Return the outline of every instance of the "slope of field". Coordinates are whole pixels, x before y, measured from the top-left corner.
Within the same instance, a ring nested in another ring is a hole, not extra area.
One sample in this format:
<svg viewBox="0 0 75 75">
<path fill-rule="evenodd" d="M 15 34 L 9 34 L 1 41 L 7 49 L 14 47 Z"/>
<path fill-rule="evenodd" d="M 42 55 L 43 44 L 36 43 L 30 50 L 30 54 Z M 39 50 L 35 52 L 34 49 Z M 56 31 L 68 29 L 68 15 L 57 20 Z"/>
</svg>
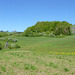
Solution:
<svg viewBox="0 0 75 75">
<path fill-rule="evenodd" d="M 75 53 L 74 55 L 75 51 L 75 36 L 67 36 L 69 37 L 61 38 L 55 38 L 39 37 L 12 37 L 10 38 L 14 38 L 18 39 L 17 45 L 18 43 L 21 47 L 21 49 L 5 49 L 0 51 L 0 75 L 75 75 Z M 2 42 L 3 44 L 6 42 Z"/>
<path fill-rule="evenodd" d="M 75 36 L 67 36 L 69 37 L 61 38 L 54 38 L 40 37 L 16 37 L 18 40 L 19 38 L 18 43 L 24 50 L 35 51 L 49 52 L 51 51 L 54 52 L 65 52 L 63 51 L 68 52 L 75 52 Z M 15 37 L 14 36 L 14 38 L 15 38 Z"/>
</svg>

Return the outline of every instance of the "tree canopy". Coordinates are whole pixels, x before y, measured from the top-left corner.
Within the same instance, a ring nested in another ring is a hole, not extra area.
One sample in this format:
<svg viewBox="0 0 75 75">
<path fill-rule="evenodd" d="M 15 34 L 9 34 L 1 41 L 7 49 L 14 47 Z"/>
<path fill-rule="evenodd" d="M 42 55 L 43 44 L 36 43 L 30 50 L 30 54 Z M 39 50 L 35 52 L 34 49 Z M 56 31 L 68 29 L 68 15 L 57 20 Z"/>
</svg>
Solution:
<svg viewBox="0 0 75 75">
<path fill-rule="evenodd" d="M 71 35 L 71 28 L 72 24 L 67 23 L 69 22 L 64 21 L 60 22 L 61 21 L 51 21 L 53 22 L 45 21 L 47 22 L 44 21 L 42 22 L 38 22 L 33 26 L 29 27 L 24 31 L 24 35 L 27 36 L 39 36 L 45 34 L 43 35 L 47 35 L 48 33 L 48 35 L 52 33 L 54 35 L 61 35 L 59 34 L 66 35 Z"/>
</svg>

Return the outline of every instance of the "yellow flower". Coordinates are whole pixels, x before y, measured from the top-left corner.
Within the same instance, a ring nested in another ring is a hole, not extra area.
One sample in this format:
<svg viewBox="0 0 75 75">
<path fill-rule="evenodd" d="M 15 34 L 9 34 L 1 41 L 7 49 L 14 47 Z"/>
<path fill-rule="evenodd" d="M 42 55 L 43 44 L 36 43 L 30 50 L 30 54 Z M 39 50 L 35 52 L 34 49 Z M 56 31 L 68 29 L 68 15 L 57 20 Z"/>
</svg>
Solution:
<svg viewBox="0 0 75 75">
<path fill-rule="evenodd" d="M 70 53 L 65 53 L 68 54 L 72 54 Z"/>
<path fill-rule="evenodd" d="M 48 53 L 52 53 L 54 52 L 50 52 Z"/>
<path fill-rule="evenodd" d="M 75 54 L 74 52 L 73 54 Z"/>
<path fill-rule="evenodd" d="M 65 54 L 63 51 L 61 54 Z"/>
</svg>

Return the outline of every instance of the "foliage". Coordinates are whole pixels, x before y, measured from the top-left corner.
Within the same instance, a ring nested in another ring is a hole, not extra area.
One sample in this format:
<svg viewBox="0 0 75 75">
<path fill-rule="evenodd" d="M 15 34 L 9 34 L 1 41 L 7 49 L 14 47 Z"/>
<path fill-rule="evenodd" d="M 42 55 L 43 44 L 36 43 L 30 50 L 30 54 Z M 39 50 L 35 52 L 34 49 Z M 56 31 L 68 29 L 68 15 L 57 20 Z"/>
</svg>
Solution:
<svg viewBox="0 0 75 75">
<path fill-rule="evenodd" d="M 2 50 L 2 44 L 0 42 L 0 50 Z"/>
<path fill-rule="evenodd" d="M 18 40 L 14 38 L 10 38 L 6 37 L 4 38 L 0 38 L 0 42 L 2 42 L 3 44 L 3 45 L 0 43 L 0 50 L 3 48 L 16 49 L 21 47 L 17 44 L 15 44 Z M 13 43 L 13 44 L 12 45 L 12 43 Z"/>
<path fill-rule="evenodd" d="M 19 40 L 16 39 L 8 38 L 8 42 L 17 42 Z"/>
<path fill-rule="evenodd" d="M 15 44 L 11 44 L 7 47 L 10 49 L 14 49 L 21 48 L 19 45 Z"/>
<path fill-rule="evenodd" d="M 46 21 L 48 22 L 37 22 L 34 26 L 30 27 L 29 27 L 25 30 L 23 34 L 28 37 L 31 36 L 29 37 L 36 36 L 40 36 L 39 32 L 40 33 L 42 34 L 44 31 L 45 35 L 46 36 L 50 36 L 49 35 L 52 31 L 54 35 L 61 35 L 59 34 L 66 35 L 71 35 L 71 28 L 72 24 L 69 24 L 69 23 L 65 21 L 61 22 L 57 21 L 50 22 Z M 43 36 L 44 36 L 44 35 L 40 35 Z M 36 34 L 36 35 L 35 36 L 35 34 Z"/>
<path fill-rule="evenodd" d="M 17 48 L 21 48 L 17 43 L 15 46 L 16 50 Z"/>
<path fill-rule="evenodd" d="M 0 41 L 8 42 L 6 41 L 11 42 L 17 42 L 18 40 L 17 39 L 9 38 L 5 37 L 7 38 L 0 38 Z"/>
<path fill-rule="evenodd" d="M 62 38 L 67 36 L 61 34 L 59 35 L 57 35 L 56 38 Z"/>
<path fill-rule="evenodd" d="M 0 32 L 0 37 L 4 37 L 9 35 L 5 32 Z"/>
</svg>

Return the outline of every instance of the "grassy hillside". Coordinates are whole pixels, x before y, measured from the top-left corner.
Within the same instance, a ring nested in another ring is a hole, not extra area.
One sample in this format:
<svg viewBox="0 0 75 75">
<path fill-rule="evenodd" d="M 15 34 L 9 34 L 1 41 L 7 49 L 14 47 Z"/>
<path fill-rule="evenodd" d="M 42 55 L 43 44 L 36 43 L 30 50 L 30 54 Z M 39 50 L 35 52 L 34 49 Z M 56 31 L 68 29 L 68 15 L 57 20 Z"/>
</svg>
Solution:
<svg viewBox="0 0 75 75">
<path fill-rule="evenodd" d="M 0 51 L 0 75 L 75 75 L 75 36 L 68 36 L 64 38 L 55 38 L 39 37 L 12 37 L 11 35 L 11 38 L 15 38 L 18 39 L 18 42 L 15 42 L 21 46 L 21 48 L 19 49 L 5 49 Z M 3 43 L 1 44 L 5 44 L 5 42 L 0 41 L 1 42 Z"/>
<path fill-rule="evenodd" d="M 74 39 L 75 41 L 75 36 L 68 36 L 64 38 L 55 38 L 41 37 L 11 37 L 14 38 L 18 39 L 17 45 L 18 43 L 21 47 L 22 48 L 25 50 L 28 49 L 30 51 L 40 51 L 44 52 L 44 51 L 48 52 L 52 51 L 53 52 L 59 51 L 57 52 L 65 52 L 63 51 L 67 52 L 71 52 L 70 51 L 74 52 L 75 50 L 75 43 Z"/>
</svg>

